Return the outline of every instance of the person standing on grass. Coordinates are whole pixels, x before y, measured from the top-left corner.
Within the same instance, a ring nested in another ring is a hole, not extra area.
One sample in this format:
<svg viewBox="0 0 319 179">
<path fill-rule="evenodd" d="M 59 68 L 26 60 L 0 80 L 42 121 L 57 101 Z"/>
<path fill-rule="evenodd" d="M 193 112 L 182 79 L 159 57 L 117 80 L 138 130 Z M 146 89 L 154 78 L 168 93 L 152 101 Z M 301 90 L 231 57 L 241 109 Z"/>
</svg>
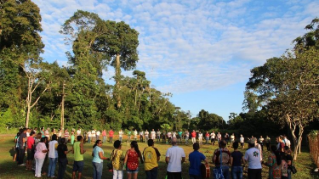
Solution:
<svg viewBox="0 0 319 179">
<path fill-rule="evenodd" d="M 30 135 L 27 139 L 27 158 L 26 169 L 28 170 L 32 170 L 32 162 L 34 158 L 34 152 L 35 138 L 34 140 L 35 132 L 33 131 L 31 131 Z"/>
<path fill-rule="evenodd" d="M 80 179 L 81 178 L 84 165 L 84 159 L 83 155 L 86 151 L 85 149 L 84 151 L 83 137 L 81 136 L 77 136 L 77 142 L 74 143 L 72 151 L 73 151 L 74 157 L 73 170 L 72 175 L 72 179 L 75 179 L 76 173 L 77 171 L 78 173 L 78 179 Z"/>
<path fill-rule="evenodd" d="M 79 136 L 81 136 L 81 131 L 82 133 L 80 126 L 76 132 L 76 135 Z"/>
<path fill-rule="evenodd" d="M 18 140 L 19 140 L 20 133 L 19 131 L 16 135 L 14 140 L 15 144 L 14 146 L 15 152 L 13 159 L 13 161 L 17 161 L 19 150 Z"/>
<path fill-rule="evenodd" d="M 238 146 L 239 146 L 238 142 L 233 142 L 232 147 L 233 145 L 234 150 L 231 154 L 231 158 L 230 163 L 231 167 L 232 179 L 242 179 L 243 177 L 243 169 L 242 164 L 244 163 L 243 154 L 239 151 L 238 150 Z"/>
<path fill-rule="evenodd" d="M 187 129 L 185 132 L 185 145 L 188 145 L 189 135 L 189 131 Z"/>
<path fill-rule="evenodd" d="M 189 158 L 190 164 L 189 171 L 190 179 L 201 179 L 201 168 L 200 168 L 202 160 L 203 161 L 205 161 L 205 164 L 208 165 L 208 162 L 206 158 L 203 154 L 198 151 L 200 147 L 198 143 L 193 144 L 193 146 L 194 151 L 193 152 L 189 154 Z"/>
<path fill-rule="evenodd" d="M 178 131 L 179 140 L 180 138 L 180 143 L 182 143 L 182 137 L 183 139 L 182 135 L 183 137 L 183 133 L 181 129 Z"/>
<path fill-rule="evenodd" d="M 113 139 L 114 131 L 113 132 L 112 127 L 109 131 L 109 142 L 112 143 L 113 143 Z"/>
<path fill-rule="evenodd" d="M 128 134 L 127 132 L 128 138 L 129 143 L 131 140 L 132 132 L 129 128 Z"/>
<path fill-rule="evenodd" d="M 113 150 L 111 154 L 111 158 L 113 169 L 113 179 L 123 179 L 123 159 L 124 161 L 123 155 L 123 151 L 121 149 L 121 141 L 117 140 L 116 140 L 113 145 L 115 149 Z"/>
<path fill-rule="evenodd" d="M 261 162 L 261 157 L 260 150 L 255 147 L 256 139 L 250 139 L 248 143 L 249 147 L 249 148 L 245 153 L 244 159 L 248 164 L 248 178 L 251 179 L 259 179 L 263 178 L 261 176 L 262 169 Z"/>
<path fill-rule="evenodd" d="M 156 133 L 154 129 L 152 129 L 151 134 L 151 140 L 152 138 L 154 142 L 156 134 Z"/>
<path fill-rule="evenodd" d="M 100 140 L 100 137 L 101 133 L 98 129 L 96 132 L 96 140 Z"/>
<path fill-rule="evenodd" d="M 149 133 L 147 129 L 144 134 L 145 134 L 145 141 L 146 143 L 149 139 Z"/>
<path fill-rule="evenodd" d="M 137 141 L 137 133 L 138 135 L 136 128 L 133 133 L 134 135 L 134 140 Z"/>
<path fill-rule="evenodd" d="M 120 129 L 119 134 L 119 139 L 122 143 L 123 136 L 123 133 L 122 129 Z"/>
<path fill-rule="evenodd" d="M 58 167 L 59 165 L 58 174 L 58 179 L 63 179 L 64 177 L 65 172 L 68 161 L 66 156 L 70 151 L 69 152 L 66 144 L 66 140 L 65 138 L 61 138 L 60 143 L 57 148 L 58 156 Z"/>
<path fill-rule="evenodd" d="M 242 134 L 240 136 L 240 143 L 243 150 L 244 148 L 244 138 Z"/>
<path fill-rule="evenodd" d="M 269 179 L 274 179 L 273 174 L 273 170 L 276 166 L 277 168 L 277 162 L 276 151 L 277 153 L 276 149 L 277 150 L 275 145 L 273 145 L 269 148 L 271 148 L 271 151 L 268 157 L 268 158 L 267 162 L 262 163 L 269 167 L 268 176 Z"/>
<path fill-rule="evenodd" d="M 127 150 L 124 161 L 124 166 L 126 166 L 127 171 L 127 175 L 128 179 L 134 178 L 132 179 L 137 179 L 139 167 L 139 161 L 138 159 L 140 158 L 142 164 L 143 162 L 143 161 L 141 153 L 138 147 L 137 141 L 132 141 L 131 144 L 131 148 L 128 150 Z"/>
<path fill-rule="evenodd" d="M 19 149 L 18 156 L 18 165 L 21 166 L 25 166 L 24 162 L 25 152 L 25 144 L 27 140 L 27 136 L 26 135 L 27 129 L 25 128 L 23 128 L 20 133 L 20 135 L 18 139 L 18 145 Z"/>
<path fill-rule="evenodd" d="M 199 144 L 202 145 L 203 143 L 202 144 L 203 139 L 203 135 L 201 131 L 200 130 L 198 136 Z"/>
<path fill-rule="evenodd" d="M 105 128 L 102 132 L 103 143 L 105 143 L 107 140 L 107 134 Z"/>
<path fill-rule="evenodd" d="M 217 148 L 214 152 L 212 159 L 212 161 L 215 165 L 215 169 L 221 169 L 224 177 L 226 178 L 224 179 L 229 179 L 229 171 L 230 157 L 230 153 L 228 149 L 226 147 L 226 142 L 225 140 L 221 140 L 219 143 L 219 148 Z"/>
<path fill-rule="evenodd" d="M 102 178 L 103 166 L 103 160 L 107 160 L 109 158 L 104 157 L 104 152 L 102 148 L 101 149 L 103 142 L 100 140 L 96 140 L 95 144 L 93 146 L 93 150 L 92 154 L 93 158 L 92 162 L 93 166 L 93 179 L 100 179 Z"/>
<path fill-rule="evenodd" d="M 90 129 L 87 133 L 88 139 L 88 143 L 90 144 L 91 143 L 91 139 L 92 135 Z"/>
<path fill-rule="evenodd" d="M 174 137 L 171 141 L 172 145 L 173 146 L 167 149 L 165 161 L 168 164 L 167 169 L 167 179 L 182 179 L 182 163 L 186 162 L 185 161 L 185 154 L 183 148 L 177 146 L 177 139 L 175 138 Z"/>
<path fill-rule="evenodd" d="M 146 174 L 146 178 L 149 179 L 157 179 L 158 169 L 158 162 L 160 159 L 160 154 L 158 150 L 154 146 L 154 141 L 153 139 L 149 139 L 148 142 L 148 147 L 145 148 L 143 152 L 144 161 L 144 165 Z"/>
<path fill-rule="evenodd" d="M 144 134 L 142 129 L 139 133 L 140 137 L 140 142 L 144 142 L 143 138 Z"/>
<path fill-rule="evenodd" d="M 208 144 L 209 138 L 210 135 L 208 131 L 207 130 L 205 136 L 206 144 Z"/>
<path fill-rule="evenodd" d="M 215 143 L 215 139 L 216 135 L 214 131 L 212 131 L 211 135 L 210 133 L 211 140 L 211 144 L 214 145 Z"/>
<path fill-rule="evenodd" d="M 36 162 L 35 173 L 35 177 L 40 178 L 41 178 L 41 172 L 42 168 L 46 155 L 46 154 L 48 151 L 48 150 L 46 146 L 47 139 L 46 137 L 42 137 L 40 141 L 36 146 L 36 151 L 34 157 Z"/>
<path fill-rule="evenodd" d="M 158 130 L 156 133 L 158 143 L 160 143 L 160 139 L 161 133 L 159 129 Z"/>
<path fill-rule="evenodd" d="M 194 129 L 193 132 L 191 134 L 192 139 L 191 139 L 193 144 L 196 143 L 196 133 Z"/>
<path fill-rule="evenodd" d="M 48 154 L 49 160 L 48 173 L 48 177 L 52 177 L 52 178 L 56 177 L 54 175 L 57 161 L 58 157 L 58 154 L 56 149 L 57 149 L 58 144 L 57 139 L 57 135 L 55 134 L 52 135 L 52 139 L 49 143 L 49 150 Z"/>
</svg>

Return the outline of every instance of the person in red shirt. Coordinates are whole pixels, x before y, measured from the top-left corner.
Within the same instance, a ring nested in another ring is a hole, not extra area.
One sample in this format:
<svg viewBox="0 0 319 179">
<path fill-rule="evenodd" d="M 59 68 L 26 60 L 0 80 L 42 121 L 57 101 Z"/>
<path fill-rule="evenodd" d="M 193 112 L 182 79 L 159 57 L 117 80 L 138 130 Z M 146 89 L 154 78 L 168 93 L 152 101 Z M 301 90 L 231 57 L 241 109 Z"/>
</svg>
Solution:
<svg viewBox="0 0 319 179">
<path fill-rule="evenodd" d="M 110 143 L 112 143 L 113 139 L 114 131 L 113 132 L 112 127 L 109 132 Z"/>
<path fill-rule="evenodd" d="M 32 170 L 32 163 L 34 156 L 34 149 L 35 139 L 34 141 L 35 132 L 33 131 L 31 131 L 30 135 L 27 139 L 27 154 L 26 169 L 28 170 Z"/>
<path fill-rule="evenodd" d="M 194 129 L 192 133 L 191 132 L 192 142 L 193 144 L 196 143 L 196 133 Z"/>
<path fill-rule="evenodd" d="M 208 131 L 207 130 L 205 136 L 206 144 L 208 144 L 209 138 L 210 135 Z"/>
</svg>

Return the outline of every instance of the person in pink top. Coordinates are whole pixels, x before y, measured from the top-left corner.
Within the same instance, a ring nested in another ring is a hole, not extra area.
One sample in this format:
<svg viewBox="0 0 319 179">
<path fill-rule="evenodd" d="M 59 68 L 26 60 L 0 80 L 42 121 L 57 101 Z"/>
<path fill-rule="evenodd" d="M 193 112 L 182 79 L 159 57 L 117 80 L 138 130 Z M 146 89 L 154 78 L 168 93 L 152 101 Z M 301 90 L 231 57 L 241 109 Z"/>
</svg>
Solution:
<svg viewBox="0 0 319 179">
<path fill-rule="evenodd" d="M 40 178 L 41 178 L 41 172 L 42 168 L 46 155 L 46 154 L 48 151 L 48 150 L 45 143 L 47 142 L 47 138 L 45 137 L 43 137 L 37 145 L 36 147 L 36 151 L 34 156 L 36 163 L 35 173 L 35 177 Z"/>
<path fill-rule="evenodd" d="M 112 127 L 109 132 L 110 143 L 112 143 L 113 139 L 114 131 L 113 132 Z"/>
<path fill-rule="evenodd" d="M 103 142 L 104 144 L 106 142 L 107 138 L 107 134 L 105 128 L 102 132 Z"/>
<path fill-rule="evenodd" d="M 34 149 L 35 139 L 34 141 L 35 132 L 33 131 L 31 131 L 30 135 L 27 139 L 27 156 L 26 169 L 28 170 L 32 170 L 32 162 L 34 158 Z"/>
</svg>

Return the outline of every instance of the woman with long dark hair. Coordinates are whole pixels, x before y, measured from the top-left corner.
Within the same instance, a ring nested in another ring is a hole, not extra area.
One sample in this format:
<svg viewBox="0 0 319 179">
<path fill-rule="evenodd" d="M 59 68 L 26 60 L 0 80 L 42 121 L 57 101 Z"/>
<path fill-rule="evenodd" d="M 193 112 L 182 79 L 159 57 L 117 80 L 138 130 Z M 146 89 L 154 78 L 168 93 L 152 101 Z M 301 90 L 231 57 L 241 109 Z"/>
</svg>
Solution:
<svg viewBox="0 0 319 179">
<path fill-rule="evenodd" d="M 136 141 L 132 141 L 130 146 L 132 147 L 128 150 L 127 149 L 126 155 L 124 161 L 124 165 L 126 165 L 128 179 L 131 179 L 133 174 L 133 179 L 137 179 L 138 171 L 138 167 L 139 163 L 138 158 L 140 158 L 142 164 L 143 162 L 143 161 L 141 153 L 138 147 L 138 145 Z"/>
<path fill-rule="evenodd" d="M 104 152 L 102 148 L 102 146 L 103 142 L 100 140 L 96 140 L 95 145 L 94 143 L 93 148 L 94 148 L 92 154 L 93 158 L 92 162 L 93 166 L 93 179 L 101 179 L 102 175 L 103 167 L 103 160 L 107 160 L 109 158 L 104 157 Z"/>
</svg>

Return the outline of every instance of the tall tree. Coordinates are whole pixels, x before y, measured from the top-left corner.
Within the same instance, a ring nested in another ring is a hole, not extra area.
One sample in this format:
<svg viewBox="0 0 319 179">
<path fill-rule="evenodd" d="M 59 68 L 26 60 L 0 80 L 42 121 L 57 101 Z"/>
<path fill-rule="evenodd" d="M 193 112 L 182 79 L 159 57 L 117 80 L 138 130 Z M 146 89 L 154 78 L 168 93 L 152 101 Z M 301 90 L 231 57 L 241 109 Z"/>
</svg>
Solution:
<svg viewBox="0 0 319 179">
<path fill-rule="evenodd" d="M 39 55 L 42 51 L 44 45 L 39 34 L 42 30 L 40 20 L 41 22 L 40 10 L 36 4 L 31 1 L 21 0 L 6 0 L 4 1 L 0 1 L 0 17 L 1 21 L 0 30 L 0 62 L 6 69 L 10 68 L 13 70 L 5 70 L 5 76 L 0 80 L 10 80 L 15 79 L 15 83 L 10 84 L 10 88 L 18 90 L 6 90 L 4 91 L 10 95 L 7 96 L 21 96 L 23 91 L 22 87 L 24 87 L 23 82 L 25 80 L 23 71 L 26 62 L 31 61 L 34 63 L 38 63 L 40 59 Z M 26 125 L 28 125 L 28 118 L 26 118 Z M 17 99 L 16 97 L 11 99 Z"/>
<path fill-rule="evenodd" d="M 134 29 L 132 29 L 129 25 L 122 21 L 120 22 L 106 21 L 108 29 L 110 33 L 109 33 L 107 38 L 101 37 L 101 41 L 105 40 L 104 42 L 107 47 L 107 53 L 111 60 L 111 65 L 115 67 L 115 81 L 116 83 L 114 91 L 114 95 L 117 101 L 117 108 L 121 108 L 121 99 L 119 89 L 120 91 L 121 71 L 121 67 L 125 70 L 130 70 L 135 68 L 138 58 L 137 48 L 139 44 L 138 37 L 139 33 Z"/>
</svg>

